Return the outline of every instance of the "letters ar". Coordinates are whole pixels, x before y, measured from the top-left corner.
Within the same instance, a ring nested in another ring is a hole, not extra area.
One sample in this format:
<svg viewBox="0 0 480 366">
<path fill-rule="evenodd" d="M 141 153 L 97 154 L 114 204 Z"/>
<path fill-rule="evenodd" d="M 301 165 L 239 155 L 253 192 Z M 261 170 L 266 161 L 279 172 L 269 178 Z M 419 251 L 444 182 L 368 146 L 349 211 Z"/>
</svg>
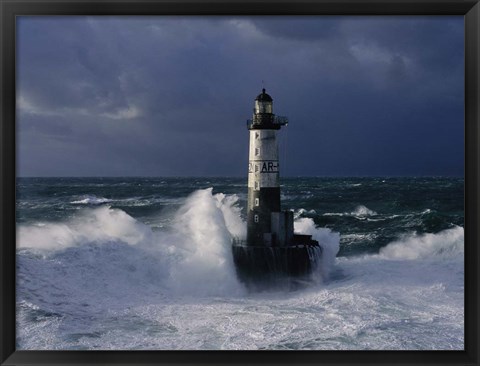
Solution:
<svg viewBox="0 0 480 366">
<path fill-rule="evenodd" d="M 278 168 L 278 162 L 275 163 L 271 161 L 269 162 L 263 162 L 262 168 L 261 172 L 276 172 Z"/>
<path fill-rule="evenodd" d="M 267 161 L 269 162 L 265 162 L 257 164 L 249 162 L 249 173 L 253 173 L 253 172 L 257 173 L 260 170 L 260 173 L 271 172 L 277 172 L 278 170 L 278 161 L 275 162 L 271 161 Z M 258 168 L 260 168 L 261 165 L 261 170 Z"/>
</svg>

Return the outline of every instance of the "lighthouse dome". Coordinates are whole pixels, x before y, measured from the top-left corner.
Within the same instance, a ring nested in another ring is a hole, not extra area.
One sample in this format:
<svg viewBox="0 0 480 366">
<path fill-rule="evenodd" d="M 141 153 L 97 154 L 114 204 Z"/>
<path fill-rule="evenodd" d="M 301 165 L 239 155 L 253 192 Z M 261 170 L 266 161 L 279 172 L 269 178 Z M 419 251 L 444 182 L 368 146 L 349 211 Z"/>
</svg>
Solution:
<svg viewBox="0 0 480 366">
<path fill-rule="evenodd" d="M 272 102 L 273 100 L 270 95 L 265 92 L 265 88 L 263 88 L 262 91 L 262 93 L 257 96 L 255 100 L 257 101 L 268 102 Z"/>
</svg>

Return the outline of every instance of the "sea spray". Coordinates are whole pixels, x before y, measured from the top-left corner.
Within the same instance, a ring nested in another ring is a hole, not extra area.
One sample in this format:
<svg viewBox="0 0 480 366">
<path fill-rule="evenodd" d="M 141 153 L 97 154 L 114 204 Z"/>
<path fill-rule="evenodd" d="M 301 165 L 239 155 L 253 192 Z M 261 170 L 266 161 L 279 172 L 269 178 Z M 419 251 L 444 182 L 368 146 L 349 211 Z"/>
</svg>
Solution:
<svg viewBox="0 0 480 366">
<path fill-rule="evenodd" d="M 212 188 L 196 191 L 188 197 L 185 203 L 176 213 L 170 227 L 163 231 L 152 231 L 150 227 L 133 218 L 121 210 L 106 206 L 85 210 L 76 217 L 64 223 L 44 223 L 40 225 L 18 225 L 18 248 L 27 250 L 61 261 L 73 262 L 73 266 L 65 266 L 64 270 L 77 278 L 75 258 L 91 264 L 96 275 L 108 282 L 118 282 L 118 278 L 107 273 L 129 267 L 133 272 L 140 268 L 148 273 L 148 265 L 159 277 L 154 280 L 159 289 L 179 295 L 204 296 L 241 293 L 243 288 L 236 278 L 231 251 L 231 239 L 233 234 L 238 235 L 245 231 L 244 224 L 238 215 L 237 198 L 223 195 L 212 195 Z M 133 287 L 142 284 L 141 279 L 137 282 L 123 281 Z M 111 255 L 116 248 L 117 255 L 113 267 Z M 140 259 L 146 257 L 150 259 L 142 264 Z M 145 283 L 151 283 L 151 277 Z"/>
<path fill-rule="evenodd" d="M 171 279 L 177 289 L 187 293 L 199 295 L 216 295 L 228 293 L 236 293 L 243 290 L 236 277 L 231 250 L 232 233 L 228 230 L 228 226 L 237 234 L 240 229 L 241 223 L 232 217 L 237 213 L 234 208 L 235 200 L 229 200 L 224 197 L 212 197 L 212 188 L 200 190 L 193 193 L 177 213 L 174 228 L 178 236 L 177 241 L 183 250 L 178 262 L 171 269 Z"/>
<path fill-rule="evenodd" d="M 300 218 L 294 221 L 294 225 L 295 231 L 301 234 L 305 234 L 312 235 L 313 239 L 317 240 L 322 250 L 318 268 L 320 272 L 320 277 L 316 277 L 317 280 L 326 280 L 335 263 L 336 256 L 339 250 L 340 234 L 333 231 L 327 228 L 321 228 L 317 227 L 311 218 Z"/>
<path fill-rule="evenodd" d="M 135 245 L 147 241 L 152 241 L 151 237 L 152 233 L 149 227 L 136 220 L 123 211 L 118 209 L 113 209 L 108 206 L 105 206 L 93 209 L 85 209 L 75 217 L 63 223 L 36 223 L 32 225 L 21 225 L 17 226 L 17 248 L 30 248 L 34 250 L 57 250 L 86 243 L 101 243 L 114 241 L 126 243 L 130 245 Z"/>
<path fill-rule="evenodd" d="M 230 195 L 226 195 L 222 193 L 219 193 L 214 195 L 216 202 L 217 207 L 222 211 L 226 226 L 230 234 L 234 237 L 242 240 L 246 238 L 246 223 L 242 220 L 241 215 L 241 208 L 238 203 L 239 198 L 236 194 Z"/>
<path fill-rule="evenodd" d="M 380 250 L 380 255 L 385 258 L 390 259 L 410 259 L 448 257 L 463 255 L 464 249 L 464 231 L 463 227 L 456 226 L 452 228 L 444 230 L 438 233 L 428 233 L 420 235 L 415 233 L 411 234 L 405 234 L 398 240 L 392 242 Z"/>
</svg>

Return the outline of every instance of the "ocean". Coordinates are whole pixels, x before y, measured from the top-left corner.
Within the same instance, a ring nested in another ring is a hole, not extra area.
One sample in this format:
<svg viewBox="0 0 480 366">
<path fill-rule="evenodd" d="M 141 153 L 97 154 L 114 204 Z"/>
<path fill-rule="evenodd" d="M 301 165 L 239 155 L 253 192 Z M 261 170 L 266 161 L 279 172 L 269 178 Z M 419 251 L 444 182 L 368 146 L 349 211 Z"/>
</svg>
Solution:
<svg viewBox="0 0 480 366">
<path fill-rule="evenodd" d="M 296 289 L 268 288 L 252 292 L 237 280 L 230 247 L 232 237 L 244 238 L 247 194 L 246 178 L 18 178 L 16 209 L 17 239 L 17 349 L 30 350 L 395 350 L 464 350 L 464 178 L 420 177 L 400 178 L 376 177 L 371 178 L 282 178 L 282 209 L 294 210 L 296 232 L 313 235 L 323 248 L 322 266 L 305 285 Z"/>
</svg>

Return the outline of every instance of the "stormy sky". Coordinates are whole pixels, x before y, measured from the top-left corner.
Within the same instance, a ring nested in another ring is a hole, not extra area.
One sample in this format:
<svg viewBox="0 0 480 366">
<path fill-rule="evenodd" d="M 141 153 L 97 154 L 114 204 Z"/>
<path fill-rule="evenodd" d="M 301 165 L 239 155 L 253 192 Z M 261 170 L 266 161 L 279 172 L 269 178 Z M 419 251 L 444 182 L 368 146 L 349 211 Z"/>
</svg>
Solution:
<svg viewBox="0 0 480 366">
<path fill-rule="evenodd" d="M 464 25 L 462 16 L 357 17 L 342 16 L 258 17 L 19 17 L 17 21 L 17 176 L 247 176 L 248 134 L 245 121 L 251 117 L 254 100 L 264 86 L 274 101 L 274 113 L 288 117 L 291 123 L 280 132 L 281 176 L 462 176 L 464 160 Z"/>
</svg>

